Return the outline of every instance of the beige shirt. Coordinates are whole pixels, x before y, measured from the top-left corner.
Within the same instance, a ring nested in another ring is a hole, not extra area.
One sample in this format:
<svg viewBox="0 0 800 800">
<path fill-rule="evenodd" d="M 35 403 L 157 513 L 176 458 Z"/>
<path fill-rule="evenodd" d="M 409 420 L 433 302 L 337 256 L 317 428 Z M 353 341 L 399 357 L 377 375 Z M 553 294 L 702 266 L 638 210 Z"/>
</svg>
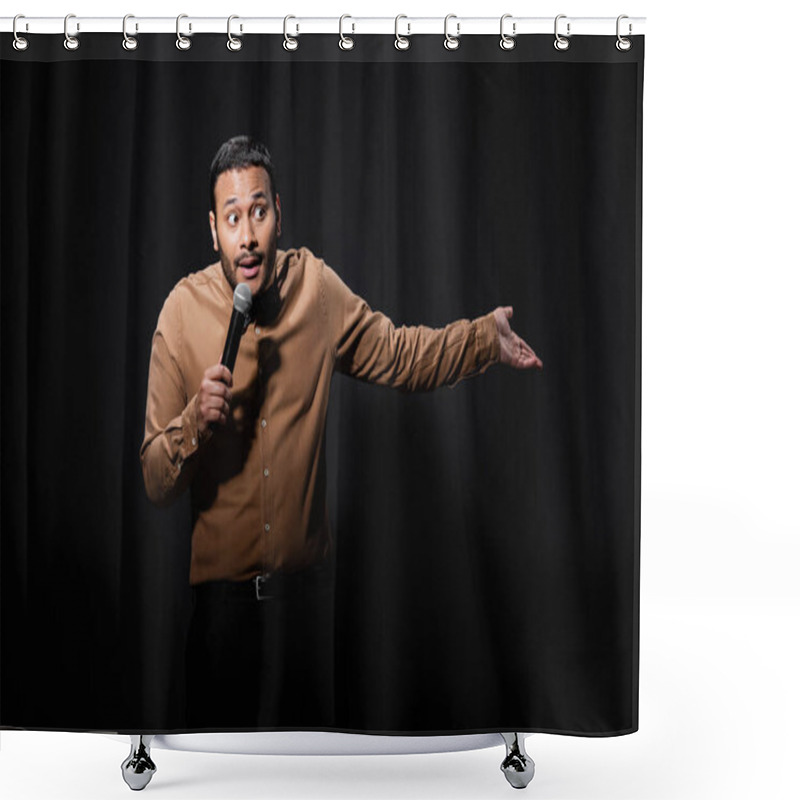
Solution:
<svg viewBox="0 0 800 800">
<path fill-rule="evenodd" d="M 254 320 L 244 331 L 234 369 L 231 412 L 225 425 L 198 434 L 197 395 L 205 370 L 220 361 L 232 310 L 233 291 L 218 262 L 179 281 L 164 303 L 152 342 L 144 438 L 140 454 L 147 496 L 156 504 L 165 507 L 190 486 L 193 514 L 190 584 L 216 580 L 244 580 L 274 570 L 296 571 L 326 558 L 332 544 L 325 497 L 325 427 L 330 385 L 334 369 L 366 381 L 413 391 L 430 390 L 479 373 L 500 359 L 497 326 L 492 313 L 472 321 L 458 320 L 439 330 L 421 326 L 395 327 L 388 317 L 372 310 L 325 263 L 304 248 L 277 252 L 273 286 L 258 302 Z"/>
</svg>

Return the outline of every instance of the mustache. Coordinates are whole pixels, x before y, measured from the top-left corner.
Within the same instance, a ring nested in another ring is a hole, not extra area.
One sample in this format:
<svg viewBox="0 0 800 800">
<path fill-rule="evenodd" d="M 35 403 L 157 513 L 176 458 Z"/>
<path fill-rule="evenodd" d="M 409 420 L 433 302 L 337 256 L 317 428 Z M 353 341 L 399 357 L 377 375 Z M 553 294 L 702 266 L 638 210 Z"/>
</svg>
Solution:
<svg viewBox="0 0 800 800">
<path fill-rule="evenodd" d="M 257 264 L 260 264 L 264 262 L 264 255 L 261 253 L 255 251 L 250 253 L 244 254 L 236 257 L 234 263 L 237 267 L 241 265 L 242 261 L 255 259 L 257 263 L 250 266 L 254 266 Z"/>
</svg>

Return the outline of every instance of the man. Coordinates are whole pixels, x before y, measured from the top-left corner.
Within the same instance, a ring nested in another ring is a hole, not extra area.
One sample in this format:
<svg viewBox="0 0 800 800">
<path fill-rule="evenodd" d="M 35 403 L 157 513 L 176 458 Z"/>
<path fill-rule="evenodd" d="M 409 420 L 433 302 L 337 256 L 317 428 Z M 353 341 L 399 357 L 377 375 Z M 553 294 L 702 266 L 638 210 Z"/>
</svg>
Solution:
<svg viewBox="0 0 800 800">
<path fill-rule="evenodd" d="M 534 351 L 510 329 L 511 307 L 499 308 L 473 321 L 461 320 L 437 330 L 421 326 L 398 328 L 349 289 L 332 269 L 305 248 L 278 251 L 282 212 L 268 149 L 248 137 L 235 137 L 222 145 L 211 165 L 209 225 L 218 262 L 179 281 L 165 301 L 153 339 L 144 438 L 140 453 L 147 495 L 157 505 L 167 505 L 189 487 L 191 491 L 193 522 L 190 575 L 194 601 L 187 651 L 188 725 L 193 728 L 259 728 L 277 725 L 325 727 L 333 722 L 332 663 L 332 586 L 329 558 L 331 538 L 325 502 L 325 424 L 330 384 L 335 369 L 358 379 L 409 390 L 431 390 L 479 373 L 497 361 L 518 368 L 543 367 Z M 240 282 L 249 285 L 254 299 L 253 318 L 243 334 L 233 374 L 220 363 L 236 286 Z"/>
</svg>

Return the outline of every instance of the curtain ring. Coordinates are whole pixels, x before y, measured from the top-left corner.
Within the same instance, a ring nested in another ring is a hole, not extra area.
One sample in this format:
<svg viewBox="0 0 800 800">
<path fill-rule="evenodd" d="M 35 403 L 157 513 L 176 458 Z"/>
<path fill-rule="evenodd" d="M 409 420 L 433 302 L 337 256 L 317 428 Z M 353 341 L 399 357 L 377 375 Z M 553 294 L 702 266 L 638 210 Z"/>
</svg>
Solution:
<svg viewBox="0 0 800 800">
<path fill-rule="evenodd" d="M 457 18 L 457 14 L 449 14 L 445 17 L 444 28 L 445 37 L 444 42 L 444 47 L 449 50 L 456 50 L 460 45 L 459 37 L 460 35 L 460 22 L 457 21 L 456 30 L 456 35 L 453 36 L 448 33 L 448 23 L 450 19 Z"/>
<path fill-rule="evenodd" d="M 239 17 L 235 15 L 231 15 L 228 19 L 227 28 L 227 33 L 228 37 L 227 48 L 231 51 L 239 51 L 242 47 L 242 39 L 232 36 L 231 31 L 231 22 L 235 19 L 239 19 Z M 241 32 L 241 25 L 240 30 Z"/>
<path fill-rule="evenodd" d="M 345 19 L 353 19 L 349 14 L 345 14 L 340 17 L 339 24 L 339 33 L 340 37 L 339 44 L 340 49 L 349 51 L 353 49 L 355 44 L 354 39 L 343 34 L 343 23 Z M 353 22 L 351 34 L 355 32 L 355 24 Z"/>
<path fill-rule="evenodd" d="M 135 37 L 132 37 L 127 34 L 127 19 L 135 18 L 133 14 L 128 14 L 123 17 L 122 30 L 123 37 L 122 44 L 123 48 L 129 51 L 135 50 L 138 46 L 138 41 Z M 135 27 L 138 32 L 138 23 L 136 23 Z"/>
<path fill-rule="evenodd" d="M 72 51 L 77 50 L 80 44 L 78 37 L 70 36 L 68 32 L 68 22 L 70 18 L 75 18 L 76 14 L 69 14 L 65 16 L 64 25 L 64 34 L 65 38 L 63 44 L 66 49 Z M 77 25 L 77 31 L 79 31 L 79 22 Z"/>
<path fill-rule="evenodd" d="M 554 30 L 555 36 L 554 47 L 560 51 L 566 51 L 570 46 L 569 38 L 560 35 L 558 31 L 558 24 L 560 19 L 567 18 L 567 15 L 560 14 L 555 17 Z M 567 26 L 567 37 L 570 37 L 570 24 L 568 21 Z"/>
<path fill-rule="evenodd" d="M 299 45 L 298 39 L 289 36 L 287 30 L 288 21 L 291 19 L 295 19 L 297 18 L 291 15 L 287 15 L 284 19 L 284 24 L 283 28 L 284 36 L 283 48 L 288 51 L 293 51 L 297 49 Z M 299 25 L 296 25 L 296 34 L 299 33 Z"/>
<path fill-rule="evenodd" d="M 515 39 L 516 33 L 516 23 L 512 22 L 512 33 L 510 37 L 504 33 L 504 23 L 506 19 L 510 18 L 514 15 L 509 14 L 505 14 L 501 17 L 500 24 L 500 45 L 501 49 L 506 50 L 514 49 L 516 43 Z"/>
<path fill-rule="evenodd" d="M 616 31 L 617 38 L 616 47 L 619 51 L 625 52 L 631 49 L 632 43 L 630 39 L 621 36 L 620 31 L 620 24 L 621 20 L 630 18 L 626 15 L 621 15 L 617 18 Z M 629 32 L 628 30 L 629 36 L 632 32 L 632 24 L 628 24 Z"/>
<path fill-rule="evenodd" d="M 395 18 L 395 40 L 394 45 L 396 49 L 404 51 L 409 49 L 410 45 L 410 38 L 411 32 L 410 23 L 407 23 L 407 33 L 405 37 L 399 34 L 399 19 L 407 19 L 407 15 L 401 14 Z"/>
<path fill-rule="evenodd" d="M 189 49 L 192 44 L 191 39 L 181 35 L 180 26 L 181 19 L 188 18 L 188 14 L 179 14 L 176 20 L 176 35 L 177 33 L 176 47 L 180 50 L 185 51 Z M 189 30 L 191 34 L 191 23 L 189 23 Z"/>
<path fill-rule="evenodd" d="M 18 35 L 17 30 L 17 20 L 26 18 L 24 15 L 19 14 L 14 17 L 12 27 L 14 40 L 13 45 L 14 49 L 18 51 L 22 51 L 26 50 L 29 44 L 27 39 Z M 26 24 L 26 31 L 27 29 L 27 22 Z"/>
</svg>

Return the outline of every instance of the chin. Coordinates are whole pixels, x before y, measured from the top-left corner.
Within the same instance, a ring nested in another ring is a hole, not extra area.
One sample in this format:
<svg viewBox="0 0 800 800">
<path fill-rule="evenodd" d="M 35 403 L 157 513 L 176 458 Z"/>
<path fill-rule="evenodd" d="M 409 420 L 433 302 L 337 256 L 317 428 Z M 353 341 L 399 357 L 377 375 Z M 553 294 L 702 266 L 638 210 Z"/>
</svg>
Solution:
<svg viewBox="0 0 800 800">
<path fill-rule="evenodd" d="M 240 282 L 246 284 L 250 289 L 253 295 L 257 294 L 261 289 L 264 279 L 261 273 L 254 277 L 249 279 L 240 274 L 237 269 L 236 280 L 237 286 Z"/>
</svg>

